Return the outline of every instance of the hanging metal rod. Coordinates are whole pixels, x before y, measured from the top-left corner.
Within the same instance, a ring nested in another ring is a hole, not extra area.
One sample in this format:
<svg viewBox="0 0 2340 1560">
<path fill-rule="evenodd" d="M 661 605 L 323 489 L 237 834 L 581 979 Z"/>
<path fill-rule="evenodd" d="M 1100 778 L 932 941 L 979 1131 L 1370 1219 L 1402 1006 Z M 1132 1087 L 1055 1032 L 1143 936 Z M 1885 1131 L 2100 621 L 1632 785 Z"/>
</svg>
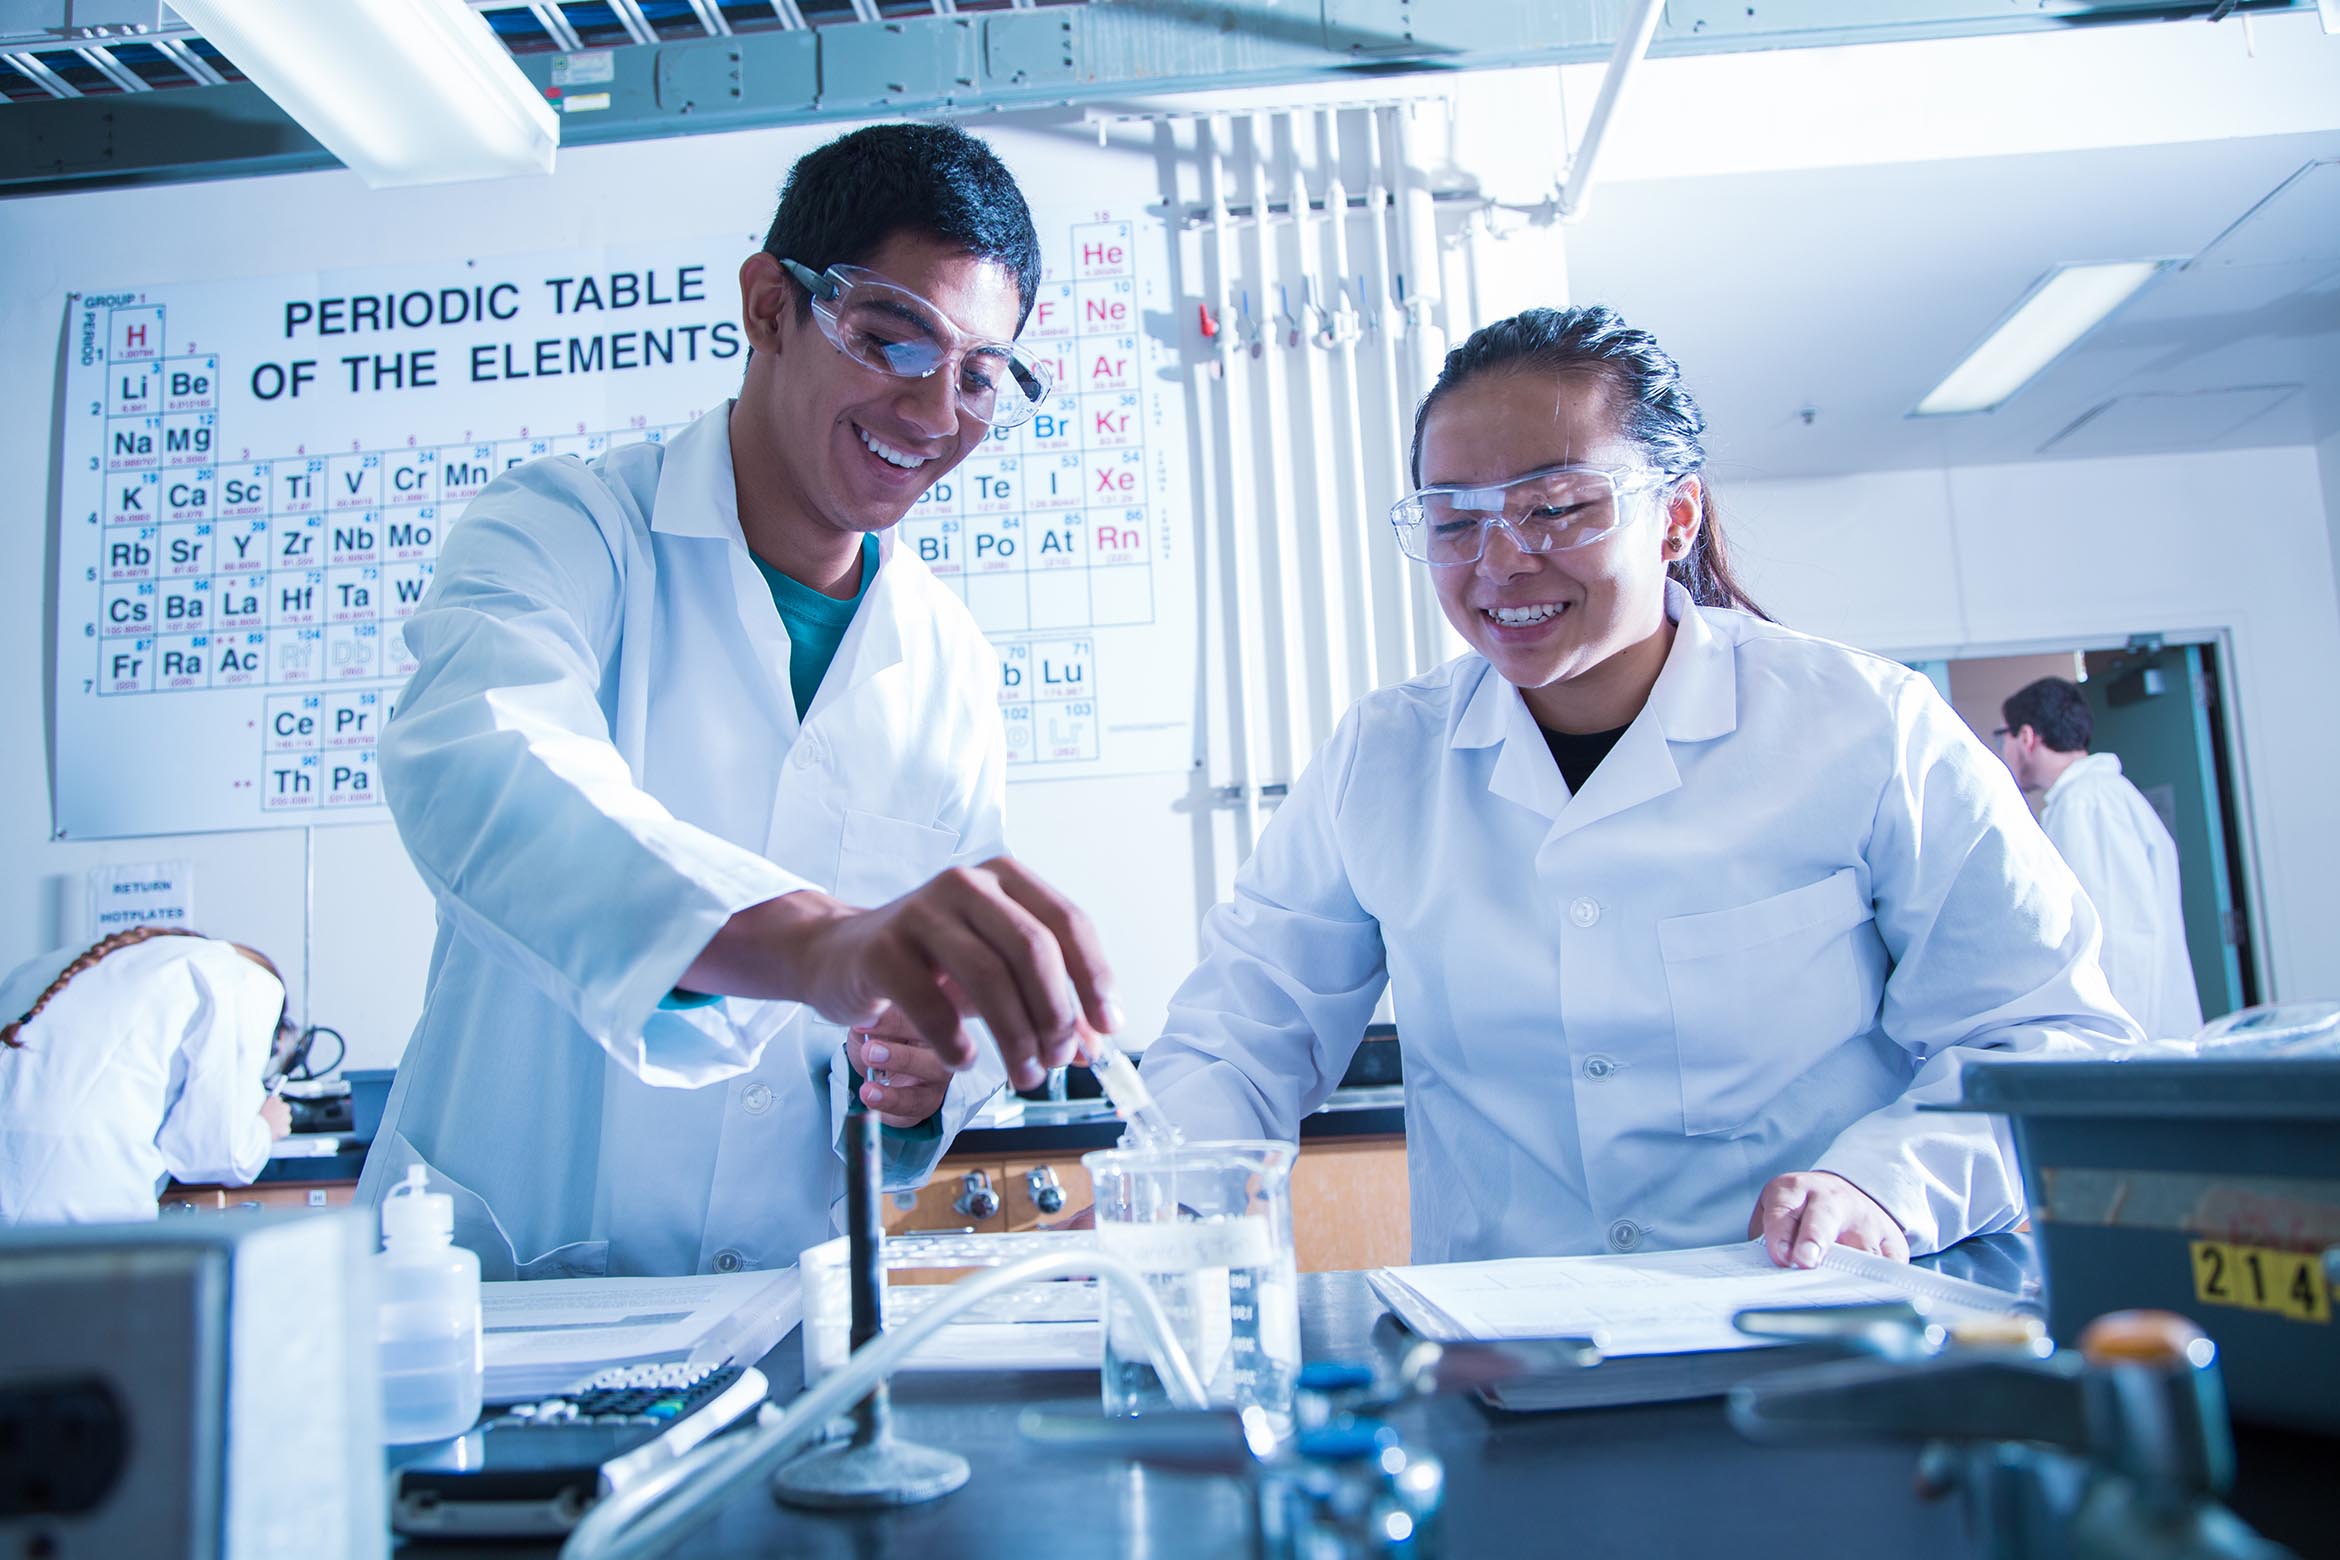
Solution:
<svg viewBox="0 0 2340 1560">
<path fill-rule="evenodd" d="M 1586 132 L 1568 163 L 1558 208 L 1564 222 L 1581 215 L 1589 199 L 1595 165 L 1610 122 L 1632 78 L 1645 59 L 1665 9 L 1665 0 L 1637 0 L 1637 8 L 1621 35 L 1606 71 Z"/>
<path fill-rule="evenodd" d="M 1224 208 L 1224 219 L 1218 215 L 1220 209 L 1207 203 L 1182 203 L 1174 207 L 1153 208 L 1173 217 L 1181 228 L 1189 230 L 1207 227 L 1221 220 L 1239 229 L 1257 220 L 1253 204 L 1230 204 Z M 1431 199 L 1440 206 L 1484 206 L 1494 204 L 1475 188 L 1433 192 Z M 1339 207 L 1354 214 L 1374 209 L 1375 201 L 1365 193 L 1346 194 Z M 1294 207 L 1289 200 L 1269 202 L 1266 207 L 1269 221 L 1291 220 Z M 1325 200 L 1313 197 L 1302 203 L 1310 213 L 1321 214 L 1333 209 Z"/>
</svg>

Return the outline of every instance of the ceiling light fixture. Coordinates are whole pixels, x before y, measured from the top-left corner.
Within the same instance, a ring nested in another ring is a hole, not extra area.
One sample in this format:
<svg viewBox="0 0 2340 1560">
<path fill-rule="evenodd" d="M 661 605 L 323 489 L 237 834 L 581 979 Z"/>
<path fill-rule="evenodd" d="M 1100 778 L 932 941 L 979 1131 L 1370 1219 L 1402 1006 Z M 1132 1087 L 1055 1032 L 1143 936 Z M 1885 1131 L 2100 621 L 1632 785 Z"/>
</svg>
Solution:
<svg viewBox="0 0 2340 1560">
<path fill-rule="evenodd" d="M 2047 366 L 2118 309 L 2159 272 L 2176 263 L 2168 259 L 2063 265 L 2048 273 L 1982 342 L 1921 400 L 1910 415 L 1924 417 L 1988 412 L 2009 400 Z"/>
<path fill-rule="evenodd" d="M 172 8 L 315 138 L 373 187 L 442 183 L 551 172 L 559 135 L 558 119 L 479 14 L 459 0 L 208 0 L 171 0 Z"/>
</svg>

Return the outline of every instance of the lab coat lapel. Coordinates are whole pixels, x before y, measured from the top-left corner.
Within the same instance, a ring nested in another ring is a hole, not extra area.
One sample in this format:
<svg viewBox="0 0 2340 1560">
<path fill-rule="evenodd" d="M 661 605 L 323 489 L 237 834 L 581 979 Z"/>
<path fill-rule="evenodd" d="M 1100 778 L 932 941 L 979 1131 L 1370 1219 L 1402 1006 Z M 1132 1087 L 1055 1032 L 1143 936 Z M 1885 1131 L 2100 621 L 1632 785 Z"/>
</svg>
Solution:
<svg viewBox="0 0 2340 1560">
<path fill-rule="evenodd" d="M 1527 809 L 1548 821 L 1557 817 L 1569 798 L 1536 724 L 1518 690 L 1482 661 L 1476 669 L 1478 679 L 1450 736 L 1450 747 L 1457 752 L 1489 748 L 1499 749 L 1487 783 L 1490 794 Z"/>
<path fill-rule="evenodd" d="M 1678 789 L 1682 783 L 1671 746 L 1713 740 L 1736 728 L 1735 654 L 1733 645 L 1717 633 L 1679 585 L 1668 582 L 1666 608 L 1677 627 L 1674 642 L 1642 712 L 1561 813 L 1547 843 Z"/>
<path fill-rule="evenodd" d="M 701 417 L 676 438 L 663 464 L 650 521 L 653 531 L 665 536 L 698 538 L 701 546 L 722 549 L 723 573 L 731 589 L 735 614 L 754 664 L 765 674 L 757 682 L 766 710 L 781 731 L 792 739 L 799 725 L 789 681 L 791 645 L 768 586 L 746 543 L 738 512 L 736 478 L 729 445 L 730 401 Z"/>
<path fill-rule="evenodd" d="M 878 571 L 838 648 L 837 654 L 807 710 L 807 721 L 819 716 L 826 707 L 904 661 L 904 618 L 914 609 L 915 585 L 908 557 L 897 548 L 893 532 L 880 533 Z"/>
</svg>

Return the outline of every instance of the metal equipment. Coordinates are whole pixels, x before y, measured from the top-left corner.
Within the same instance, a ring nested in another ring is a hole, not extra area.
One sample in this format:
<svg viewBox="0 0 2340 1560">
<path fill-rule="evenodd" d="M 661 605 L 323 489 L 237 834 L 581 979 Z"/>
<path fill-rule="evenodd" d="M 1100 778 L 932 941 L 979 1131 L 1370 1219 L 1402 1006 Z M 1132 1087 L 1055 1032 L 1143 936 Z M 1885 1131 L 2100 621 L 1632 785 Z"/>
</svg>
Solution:
<svg viewBox="0 0 2340 1560">
<path fill-rule="evenodd" d="M 1741 1385 L 1730 1396 L 1729 1416 L 1742 1433 L 1761 1441 L 1861 1438 L 1920 1442 L 1920 1492 L 1960 1495 L 1978 1553 L 1992 1560 L 2282 1560 L 2291 1552 L 2262 1539 L 2219 1501 L 2232 1483 L 2234 1457 L 2215 1345 L 2186 1319 L 2169 1313 L 2129 1312 L 2100 1317 L 2083 1332 L 2077 1349 L 2052 1350 L 2039 1340 L 2002 1339 L 1968 1346 L 1936 1336 L 1916 1317 L 1900 1323 L 1874 1315 L 1835 1317 L 1834 1337 L 1847 1347 L 1885 1355 L 1789 1371 Z M 1800 1323 L 1796 1336 L 1816 1341 L 1832 1331 L 1825 1312 Z M 1771 1335 L 1777 1313 L 1742 1313 L 1748 1330 Z"/>
</svg>

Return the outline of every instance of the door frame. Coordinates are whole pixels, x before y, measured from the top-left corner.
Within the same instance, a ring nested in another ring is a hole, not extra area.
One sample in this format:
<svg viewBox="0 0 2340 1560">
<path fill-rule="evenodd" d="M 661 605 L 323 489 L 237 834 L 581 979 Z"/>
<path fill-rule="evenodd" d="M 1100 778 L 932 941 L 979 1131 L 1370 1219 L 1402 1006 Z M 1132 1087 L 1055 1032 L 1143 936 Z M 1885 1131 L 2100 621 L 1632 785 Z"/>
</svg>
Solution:
<svg viewBox="0 0 2340 1560">
<path fill-rule="evenodd" d="M 2248 930 L 2241 958 L 2250 988 L 2260 1003 L 2280 1000 L 2272 984 L 2259 860 L 2259 835 L 2237 691 L 2236 648 L 2230 627 L 2140 630 L 2127 634 L 2077 634 L 1879 651 L 1905 663 L 2124 650 L 2138 637 L 2157 635 L 2164 647 L 2208 646 L 2215 660 L 2218 702 L 2217 727 L 2223 738 L 2223 750 L 2212 757 L 2222 762 L 2227 783 L 2222 803 L 2234 825 L 2229 878 Z"/>
</svg>

